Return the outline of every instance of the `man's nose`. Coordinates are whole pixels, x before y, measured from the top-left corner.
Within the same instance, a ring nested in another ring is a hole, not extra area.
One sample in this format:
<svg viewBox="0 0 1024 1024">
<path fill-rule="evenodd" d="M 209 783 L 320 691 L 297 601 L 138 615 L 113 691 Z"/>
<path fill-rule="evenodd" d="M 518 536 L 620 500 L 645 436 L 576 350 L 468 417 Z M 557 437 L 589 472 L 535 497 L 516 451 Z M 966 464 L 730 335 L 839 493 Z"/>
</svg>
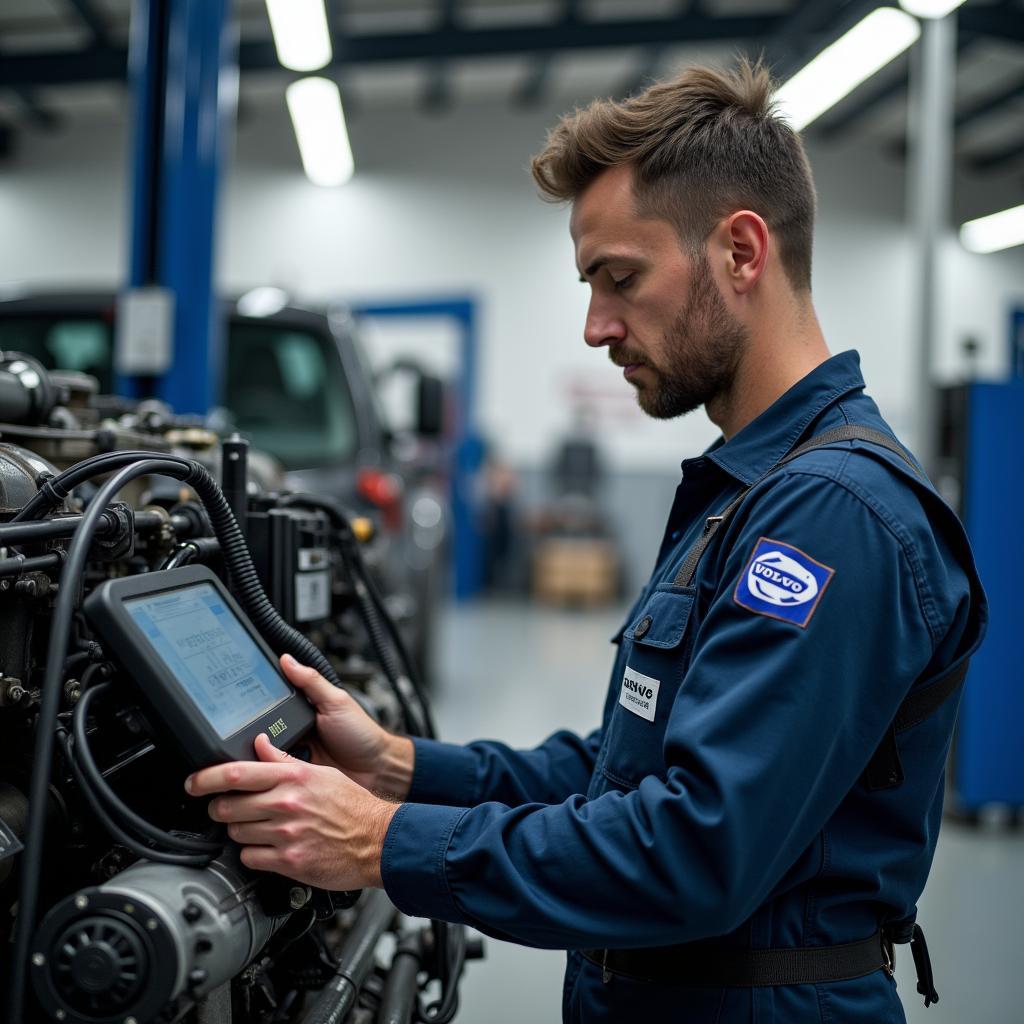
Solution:
<svg viewBox="0 0 1024 1024">
<path fill-rule="evenodd" d="M 600 347 L 613 344 L 624 339 L 627 330 L 621 318 L 615 316 L 598 298 L 592 298 L 588 311 L 584 329 L 584 337 L 586 344 L 592 347 Z"/>
</svg>

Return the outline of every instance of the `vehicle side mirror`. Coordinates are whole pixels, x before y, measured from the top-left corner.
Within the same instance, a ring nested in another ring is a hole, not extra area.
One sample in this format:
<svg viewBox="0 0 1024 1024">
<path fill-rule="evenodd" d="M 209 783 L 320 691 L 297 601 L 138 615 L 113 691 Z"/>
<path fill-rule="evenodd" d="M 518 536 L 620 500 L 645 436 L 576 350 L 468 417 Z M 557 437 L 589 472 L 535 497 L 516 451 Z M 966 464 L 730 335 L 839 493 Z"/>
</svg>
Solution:
<svg viewBox="0 0 1024 1024">
<path fill-rule="evenodd" d="M 445 385 L 441 379 L 426 373 L 419 373 L 417 386 L 416 431 L 420 437 L 439 438 L 444 432 Z"/>
</svg>

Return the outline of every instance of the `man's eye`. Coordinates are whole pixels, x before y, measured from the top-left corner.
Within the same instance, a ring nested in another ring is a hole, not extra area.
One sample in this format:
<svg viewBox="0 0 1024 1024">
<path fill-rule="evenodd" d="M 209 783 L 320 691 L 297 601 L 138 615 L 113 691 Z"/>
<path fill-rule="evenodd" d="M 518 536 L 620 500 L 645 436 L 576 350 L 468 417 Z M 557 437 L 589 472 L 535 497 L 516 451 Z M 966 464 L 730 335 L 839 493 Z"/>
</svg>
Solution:
<svg viewBox="0 0 1024 1024">
<path fill-rule="evenodd" d="M 613 278 L 614 287 L 618 290 L 623 290 L 629 287 L 634 282 L 635 275 L 631 273 L 621 278 L 615 279 Z"/>
</svg>

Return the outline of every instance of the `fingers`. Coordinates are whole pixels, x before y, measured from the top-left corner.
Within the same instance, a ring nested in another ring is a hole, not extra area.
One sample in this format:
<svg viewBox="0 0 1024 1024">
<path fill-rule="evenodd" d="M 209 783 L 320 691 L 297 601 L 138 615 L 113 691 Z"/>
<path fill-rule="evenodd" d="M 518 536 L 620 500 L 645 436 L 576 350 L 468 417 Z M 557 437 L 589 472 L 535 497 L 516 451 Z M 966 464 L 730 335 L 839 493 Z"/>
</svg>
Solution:
<svg viewBox="0 0 1024 1024">
<path fill-rule="evenodd" d="M 289 838 L 282 834 L 281 824 L 268 821 L 256 822 L 233 822 L 227 825 L 227 831 L 229 838 L 240 845 L 251 846 L 271 846 L 280 845 Z"/>
<path fill-rule="evenodd" d="M 202 769 L 192 774 L 185 782 L 185 789 L 191 796 L 202 796 L 225 791 L 260 792 L 268 790 L 284 782 L 293 781 L 298 778 L 304 764 L 274 748 L 266 736 L 262 735 L 265 744 L 257 744 L 257 752 L 262 749 L 267 757 L 256 762 L 231 762 Z M 274 755 L 269 754 L 268 746 L 274 751 Z"/>
<path fill-rule="evenodd" d="M 308 700 L 315 705 L 327 704 L 333 701 L 336 702 L 345 692 L 332 684 L 313 668 L 309 666 L 302 665 L 289 654 L 283 654 L 280 660 L 281 667 L 289 681 L 304 693 Z"/>
<path fill-rule="evenodd" d="M 243 864 L 253 870 L 279 873 L 284 874 L 286 869 L 282 864 L 282 859 L 278 850 L 271 846 L 244 846 L 240 852 L 240 859 Z"/>
<path fill-rule="evenodd" d="M 236 794 L 217 796 L 208 805 L 208 814 L 212 820 L 227 823 L 266 821 L 282 816 L 291 805 L 288 797 L 283 798 L 272 790 L 261 793 L 245 795 Z"/>
<path fill-rule="evenodd" d="M 254 742 L 254 750 L 261 763 L 286 763 L 294 760 L 288 753 L 276 747 L 266 733 L 259 733 Z"/>
</svg>

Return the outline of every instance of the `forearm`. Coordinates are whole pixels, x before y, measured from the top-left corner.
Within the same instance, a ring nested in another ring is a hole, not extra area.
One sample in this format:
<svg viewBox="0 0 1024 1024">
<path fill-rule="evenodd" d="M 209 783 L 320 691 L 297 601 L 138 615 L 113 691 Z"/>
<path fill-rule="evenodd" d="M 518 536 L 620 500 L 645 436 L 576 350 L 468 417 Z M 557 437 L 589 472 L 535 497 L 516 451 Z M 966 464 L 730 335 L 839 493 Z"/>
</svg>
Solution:
<svg viewBox="0 0 1024 1024">
<path fill-rule="evenodd" d="M 400 802 L 407 798 L 412 782 L 415 766 L 415 748 L 411 739 L 405 736 L 388 734 L 377 764 L 372 789 L 378 795 L 386 799 Z"/>
</svg>

